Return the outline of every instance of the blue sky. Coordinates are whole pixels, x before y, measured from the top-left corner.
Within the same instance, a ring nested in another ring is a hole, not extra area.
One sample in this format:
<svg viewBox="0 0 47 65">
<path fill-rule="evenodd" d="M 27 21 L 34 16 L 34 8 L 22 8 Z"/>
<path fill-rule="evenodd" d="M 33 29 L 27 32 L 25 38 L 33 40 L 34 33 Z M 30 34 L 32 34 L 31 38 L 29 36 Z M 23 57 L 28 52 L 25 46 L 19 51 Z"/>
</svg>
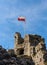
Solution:
<svg viewBox="0 0 47 65">
<path fill-rule="evenodd" d="M 36 34 L 40 35 L 45 38 L 46 48 L 47 46 L 47 0 L 0 0 L 0 45 L 1 45 L 7 49 L 14 48 L 14 36 L 15 32 L 20 32 L 23 37 L 24 35 L 25 34 Z M 26 19 L 26 24 L 22 22 L 20 22 L 17 20 L 18 16 L 24 16 Z"/>
</svg>

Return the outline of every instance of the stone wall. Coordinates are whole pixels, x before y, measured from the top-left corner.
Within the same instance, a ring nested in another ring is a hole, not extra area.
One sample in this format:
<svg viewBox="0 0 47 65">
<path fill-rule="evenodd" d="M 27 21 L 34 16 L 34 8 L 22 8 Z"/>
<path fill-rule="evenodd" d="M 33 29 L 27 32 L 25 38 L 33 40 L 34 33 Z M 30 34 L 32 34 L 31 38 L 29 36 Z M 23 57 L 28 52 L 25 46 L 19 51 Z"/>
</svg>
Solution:
<svg viewBox="0 0 47 65">
<path fill-rule="evenodd" d="M 20 33 L 16 33 L 15 36 L 15 37 L 14 50 L 16 55 L 19 56 L 24 55 L 31 56 L 35 63 L 35 65 L 44 65 L 44 60 L 42 51 L 46 51 L 45 41 L 44 38 L 43 38 L 39 35 L 34 35 L 28 34 L 30 35 L 25 35 L 24 40 L 21 36 Z"/>
</svg>

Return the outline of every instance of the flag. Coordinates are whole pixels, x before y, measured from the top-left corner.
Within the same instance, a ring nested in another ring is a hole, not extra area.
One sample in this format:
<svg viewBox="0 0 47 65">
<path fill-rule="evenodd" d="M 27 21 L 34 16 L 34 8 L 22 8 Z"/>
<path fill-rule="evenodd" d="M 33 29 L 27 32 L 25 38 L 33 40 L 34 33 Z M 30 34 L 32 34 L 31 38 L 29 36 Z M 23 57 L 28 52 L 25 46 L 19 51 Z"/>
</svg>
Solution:
<svg viewBox="0 0 47 65">
<path fill-rule="evenodd" d="M 21 17 L 23 16 L 19 17 L 18 16 L 18 21 L 24 21 L 25 23 L 25 17 Z"/>
</svg>

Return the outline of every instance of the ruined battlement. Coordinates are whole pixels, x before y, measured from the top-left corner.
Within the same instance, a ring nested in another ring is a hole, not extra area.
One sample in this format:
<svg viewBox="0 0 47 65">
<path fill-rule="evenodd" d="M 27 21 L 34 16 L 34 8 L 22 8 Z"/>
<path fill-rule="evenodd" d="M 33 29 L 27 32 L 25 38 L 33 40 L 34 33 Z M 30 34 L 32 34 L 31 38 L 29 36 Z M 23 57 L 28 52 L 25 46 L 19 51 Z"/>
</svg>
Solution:
<svg viewBox="0 0 47 65">
<path fill-rule="evenodd" d="M 35 43 L 36 46 L 38 44 L 36 43 L 42 42 L 40 41 L 45 42 L 45 39 L 43 38 L 39 35 L 35 35 L 29 34 L 25 35 L 24 39 L 22 38 L 20 33 L 18 32 L 16 32 L 14 37 L 15 37 L 16 42 L 19 43 L 17 42 L 21 43 L 26 42 Z"/>
</svg>

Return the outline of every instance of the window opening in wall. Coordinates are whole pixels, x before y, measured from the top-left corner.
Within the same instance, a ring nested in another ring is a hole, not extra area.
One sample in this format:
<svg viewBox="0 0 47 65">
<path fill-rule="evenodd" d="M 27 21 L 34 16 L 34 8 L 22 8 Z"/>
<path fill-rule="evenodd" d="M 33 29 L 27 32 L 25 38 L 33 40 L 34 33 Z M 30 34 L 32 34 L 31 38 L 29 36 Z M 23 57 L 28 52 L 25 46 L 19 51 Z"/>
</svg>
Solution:
<svg viewBox="0 0 47 65">
<path fill-rule="evenodd" d="M 38 50 L 37 51 L 38 53 Z"/>
<path fill-rule="evenodd" d="M 24 49 L 20 49 L 19 51 L 19 55 L 25 54 L 24 53 Z"/>
</svg>

